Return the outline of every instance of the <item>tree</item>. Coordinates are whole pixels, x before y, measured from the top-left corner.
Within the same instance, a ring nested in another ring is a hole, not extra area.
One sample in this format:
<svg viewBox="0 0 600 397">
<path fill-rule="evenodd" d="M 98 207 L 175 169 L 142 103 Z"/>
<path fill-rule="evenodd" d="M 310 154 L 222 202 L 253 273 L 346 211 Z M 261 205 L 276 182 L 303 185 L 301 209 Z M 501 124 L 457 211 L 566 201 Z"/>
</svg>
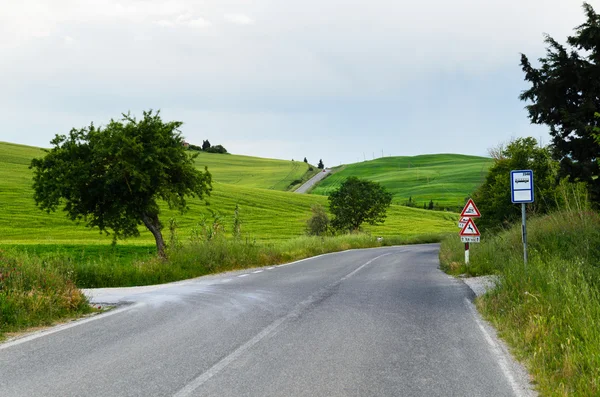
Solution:
<svg viewBox="0 0 600 397">
<path fill-rule="evenodd" d="M 211 145 L 209 141 L 208 140 L 204 140 L 202 146 L 202 150 L 206 151 L 207 150 L 211 148 Z"/>
<path fill-rule="evenodd" d="M 521 57 L 521 65 L 525 75 L 525 80 L 531 83 L 531 87 L 520 95 L 520 99 L 532 103 L 526 106 L 531 122 L 537 124 L 544 124 L 550 127 L 553 153 L 556 159 L 560 161 L 560 176 L 568 176 L 572 181 L 577 180 L 587 183 L 594 202 L 600 204 L 600 167 L 596 159 L 600 157 L 600 145 L 594 144 L 593 130 L 600 126 L 600 120 L 595 117 L 595 113 L 600 109 L 600 38 L 600 17 L 589 4 L 584 3 L 583 7 L 587 18 L 586 22 L 575 29 L 575 35 L 567 38 L 568 49 L 546 34 L 545 42 L 548 46 L 546 56 L 539 59 L 542 67 L 534 68 L 524 53 Z"/>
<path fill-rule="evenodd" d="M 307 159 L 305 156 L 303 161 L 306 163 L 308 163 Z"/>
<path fill-rule="evenodd" d="M 511 203 L 510 170 L 532 169 L 534 176 L 534 190 L 535 202 L 526 206 L 530 212 L 541 214 L 546 213 L 557 207 L 557 200 L 556 193 L 557 185 L 558 163 L 551 158 L 551 150 L 546 147 L 539 147 L 535 138 L 527 137 L 514 140 L 504 147 L 494 149 L 498 155 L 494 159 L 494 163 L 489 170 L 484 182 L 474 193 L 472 197 L 481 213 L 481 218 L 477 220 L 477 225 L 482 229 L 507 226 L 521 218 L 521 206 Z"/>
<path fill-rule="evenodd" d="M 314 204 L 316 205 L 311 206 L 312 215 L 307 221 L 306 227 L 306 231 L 307 235 L 312 236 L 321 236 L 326 235 L 329 229 L 330 221 L 328 216 L 323 206 L 319 204 Z"/>
<path fill-rule="evenodd" d="M 339 189 L 332 193 L 329 197 L 330 212 L 335 216 L 332 222 L 333 227 L 339 230 L 358 230 L 362 223 L 366 222 L 373 225 L 379 222 L 385 222 L 387 208 L 391 205 L 392 195 L 382 186 L 375 182 L 360 179 L 356 177 L 349 177 L 342 184 Z"/>
<path fill-rule="evenodd" d="M 323 162 L 322 159 L 320 159 L 318 164 L 318 168 L 320 169 L 324 169 L 325 167 Z"/>
<path fill-rule="evenodd" d="M 216 146 L 211 146 L 204 150 L 207 152 L 210 153 L 217 153 L 226 154 L 227 152 L 227 150 L 221 145 L 214 145 Z"/>
<path fill-rule="evenodd" d="M 88 227 L 98 227 L 101 232 L 113 232 L 114 240 L 139 235 L 138 225 L 144 224 L 155 237 L 158 255 L 165 257 L 165 245 L 162 234 L 162 225 L 159 219 L 159 200 L 165 201 L 170 207 L 184 211 L 187 207 L 186 196 L 201 198 L 211 193 L 211 176 L 207 169 L 203 172 L 196 170 L 193 159 L 197 154 L 190 156 L 182 144 L 182 138 L 178 129 L 183 124 L 177 121 L 163 122 L 160 117 L 160 112 L 143 112 L 143 119 L 139 121 L 125 113 L 121 120 L 112 120 L 105 128 L 96 128 L 93 123 L 88 127 L 71 130 L 68 136 L 58 135 L 50 142 L 54 147 L 42 158 L 32 160 L 30 168 L 34 170 L 33 183 L 35 203 L 43 210 L 54 211 L 63 203 L 68 217 L 74 221 L 83 219 Z"/>
</svg>

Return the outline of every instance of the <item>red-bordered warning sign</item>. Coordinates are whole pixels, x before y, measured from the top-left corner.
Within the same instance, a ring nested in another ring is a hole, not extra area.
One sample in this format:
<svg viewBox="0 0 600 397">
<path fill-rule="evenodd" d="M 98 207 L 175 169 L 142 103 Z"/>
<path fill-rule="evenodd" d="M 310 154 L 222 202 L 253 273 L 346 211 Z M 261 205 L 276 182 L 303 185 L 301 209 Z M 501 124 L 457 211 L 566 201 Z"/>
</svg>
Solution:
<svg viewBox="0 0 600 397">
<path fill-rule="evenodd" d="M 461 229 L 460 234 L 461 237 L 476 237 L 480 236 L 480 233 L 473 220 L 474 219 L 469 219 L 463 228 Z"/>
<path fill-rule="evenodd" d="M 472 199 L 469 199 L 467 203 L 463 209 L 460 215 L 462 217 L 477 218 L 481 217 L 481 215 L 475 204 Z"/>
</svg>

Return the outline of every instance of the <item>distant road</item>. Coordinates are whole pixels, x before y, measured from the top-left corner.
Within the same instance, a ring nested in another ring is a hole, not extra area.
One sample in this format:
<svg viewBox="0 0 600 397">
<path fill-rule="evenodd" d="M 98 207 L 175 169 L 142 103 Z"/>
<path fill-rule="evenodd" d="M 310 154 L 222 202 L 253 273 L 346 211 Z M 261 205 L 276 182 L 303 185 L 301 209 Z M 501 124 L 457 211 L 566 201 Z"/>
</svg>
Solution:
<svg viewBox="0 0 600 397">
<path fill-rule="evenodd" d="M 318 182 L 327 176 L 332 171 L 329 169 L 324 169 L 324 170 L 320 172 L 305 183 L 296 190 L 295 189 L 295 193 L 305 193 L 311 188 Z"/>
<path fill-rule="evenodd" d="M 503 354 L 469 301 L 474 293 L 462 282 L 439 271 L 438 244 L 349 251 L 326 255 L 286 265 L 228 273 L 160 286 L 88 290 L 94 302 L 131 302 L 120 309 L 0 346 L 0 396 L 112 396 L 215 396 L 224 397 L 247 396 L 524 396 L 528 393 L 521 380 L 527 376 L 513 371 L 511 359 Z"/>
</svg>

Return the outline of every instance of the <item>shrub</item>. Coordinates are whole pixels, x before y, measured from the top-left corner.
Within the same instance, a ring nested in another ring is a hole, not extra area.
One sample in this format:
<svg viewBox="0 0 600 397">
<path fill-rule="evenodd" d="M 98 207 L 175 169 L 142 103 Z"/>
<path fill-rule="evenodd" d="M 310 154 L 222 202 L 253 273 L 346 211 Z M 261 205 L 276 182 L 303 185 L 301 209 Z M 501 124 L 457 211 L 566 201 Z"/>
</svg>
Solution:
<svg viewBox="0 0 600 397">
<path fill-rule="evenodd" d="M 306 234 L 310 236 L 323 236 L 327 234 L 329 230 L 330 222 L 329 218 L 323 206 L 319 204 L 316 204 L 311 207 L 312 214 L 311 218 L 308 219 L 306 229 Z"/>
</svg>

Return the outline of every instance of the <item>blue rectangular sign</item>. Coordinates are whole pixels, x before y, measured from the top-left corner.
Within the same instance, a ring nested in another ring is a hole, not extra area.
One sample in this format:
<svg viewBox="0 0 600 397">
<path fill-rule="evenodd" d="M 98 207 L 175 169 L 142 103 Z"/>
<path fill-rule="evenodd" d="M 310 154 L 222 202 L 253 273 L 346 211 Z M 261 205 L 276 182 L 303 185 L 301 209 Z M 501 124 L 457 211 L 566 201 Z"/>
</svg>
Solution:
<svg viewBox="0 0 600 397">
<path fill-rule="evenodd" d="M 512 170 L 511 173 L 511 197 L 512 203 L 530 203 L 534 202 L 534 195 L 533 172 L 532 170 Z"/>
</svg>

